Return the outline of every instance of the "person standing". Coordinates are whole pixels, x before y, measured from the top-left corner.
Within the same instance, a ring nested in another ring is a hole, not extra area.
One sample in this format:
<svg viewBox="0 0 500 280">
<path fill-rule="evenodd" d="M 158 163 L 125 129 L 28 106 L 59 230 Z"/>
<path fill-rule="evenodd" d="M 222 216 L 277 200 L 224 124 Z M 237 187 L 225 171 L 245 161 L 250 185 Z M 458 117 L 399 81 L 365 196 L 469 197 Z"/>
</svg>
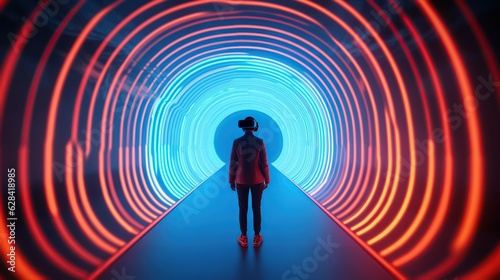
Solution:
<svg viewBox="0 0 500 280">
<path fill-rule="evenodd" d="M 247 226 L 248 198 L 251 191 L 252 199 L 252 209 L 254 218 L 253 222 L 255 235 L 253 241 L 255 247 L 259 247 L 264 239 L 260 233 L 261 229 L 261 201 L 263 190 L 267 188 L 270 182 L 269 168 L 266 148 L 263 140 L 253 134 L 258 130 L 258 122 L 252 117 L 248 117 L 238 122 L 238 126 L 243 129 L 244 135 L 234 140 L 231 152 L 229 171 L 229 181 L 232 191 L 237 190 L 239 207 L 239 219 L 241 234 L 238 238 L 238 243 L 243 247 L 248 247 Z"/>
</svg>

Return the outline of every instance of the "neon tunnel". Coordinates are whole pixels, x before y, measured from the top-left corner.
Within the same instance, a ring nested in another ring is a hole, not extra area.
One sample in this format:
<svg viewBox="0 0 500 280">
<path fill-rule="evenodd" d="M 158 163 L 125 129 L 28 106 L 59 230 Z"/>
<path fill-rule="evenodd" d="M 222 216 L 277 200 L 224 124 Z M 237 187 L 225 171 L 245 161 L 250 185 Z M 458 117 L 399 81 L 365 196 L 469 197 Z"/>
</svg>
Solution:
<svg viewBox="0 0 500 280">
<path fill-rule="evenodd" d="M 286 1 L 102 1 L 66 0 L 16 1 L 0 0 L 1 39 L 0 110 L 1 217 L 7 226 L 0 226 L 2 279 L 118 279 L 126 273 L 138 279 L 189 279 L 207 274 L 219 279 L 359 279 L 371 274 L 390 279 L 497 279 L 500 275 L 500 233 L 498 227 L 498 160 L 500 156 L 498 38 L 495 27 L 500 6 L 496 1 Z M 242 134 L 236 122 L 252 114 L 261 124 L 257 135 L 265 140 L 272 169 L 270 187 L 263 195 L 263 251 L 239 254 L 235 238 L 238 234 L 237 199 L 228 187 L 227 174 L 231 141 Z M 336 244 L 322 260 L 313 249 L 330 237 Z M 234 264 L 226 276 L 216 260 L 229 256 Z M 199 236 L 217 236 L 209 245 L 196 245 Z M 199 271 L 184 268 L 191 257 Z M 302 272 L 289 268 L 298 265 Z"/>
</svg>

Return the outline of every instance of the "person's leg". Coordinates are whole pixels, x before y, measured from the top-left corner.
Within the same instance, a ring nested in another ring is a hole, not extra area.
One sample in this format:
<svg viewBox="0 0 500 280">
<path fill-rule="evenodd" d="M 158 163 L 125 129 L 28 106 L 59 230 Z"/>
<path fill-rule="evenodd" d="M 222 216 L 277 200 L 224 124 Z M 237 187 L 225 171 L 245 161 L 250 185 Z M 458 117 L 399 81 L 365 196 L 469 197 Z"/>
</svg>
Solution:
<svg viewBox="0 0 500 280">
<path fill-rule="evenodd" d="M 244 185 L 237 184 L 236 187 L 238 195 L 239 209 L 239 220 L 241 233 L 246 236 L 247 230 L 247 219 L 248 205 L 249 187 Z"/>
<path fill-rule="evenodd" d="M 261 230 L 261 200 L 264 187 L 264 184 L 256 184 L 251 187 L 252 197 L 252 208 L 254 219 L 254 227 L 255 235 L 259 235 Z"/>
</svg>

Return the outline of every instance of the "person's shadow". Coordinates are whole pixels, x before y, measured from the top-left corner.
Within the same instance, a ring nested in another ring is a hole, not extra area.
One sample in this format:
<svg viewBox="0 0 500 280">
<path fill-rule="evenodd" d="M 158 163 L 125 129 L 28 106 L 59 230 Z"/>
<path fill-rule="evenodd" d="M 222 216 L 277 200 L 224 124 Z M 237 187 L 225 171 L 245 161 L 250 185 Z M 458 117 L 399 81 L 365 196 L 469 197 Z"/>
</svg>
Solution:
<svg viewBox="0 0 500 280">
<path fill-rule="evenodd" d="M 264 279 L 262 278 L 263 274 L 263 267 L 261 263 L 261 255 L 260 257 L 261 252 L 261 248 L 263 245 L 262 243 L 259 247 L 255 247 L 253 248 L 254 254 L 254 264 L 253 275 L 254 279 Z"/>
<path fill-rule="evenodd" d="M 240 279 L 247 279 L 251 280 L 256 279 L 261 279 L 262 274 L 260 260 L 260 252 L 262 244 L 259 247 L 253 247 L 253 245 L 253 242 L 249 242 L 249 246 L 250 247 L 240 247 L 241 259 L 240 258 L 241 268 L 240 275 Z M 249 254 L 249 250 L 251 250 L 250 246 L 254 248 L 253 249 L 254 255 L 254 260 L 249 260 L 247 255 Z"/>
<path fill-rule="evenodd" d="M 254 247 L 255 262 L 257 266 L 258 265 L 260 264 L 260 249 L 262 245 L 262 244 L 258 247 Z"/>
</svg>

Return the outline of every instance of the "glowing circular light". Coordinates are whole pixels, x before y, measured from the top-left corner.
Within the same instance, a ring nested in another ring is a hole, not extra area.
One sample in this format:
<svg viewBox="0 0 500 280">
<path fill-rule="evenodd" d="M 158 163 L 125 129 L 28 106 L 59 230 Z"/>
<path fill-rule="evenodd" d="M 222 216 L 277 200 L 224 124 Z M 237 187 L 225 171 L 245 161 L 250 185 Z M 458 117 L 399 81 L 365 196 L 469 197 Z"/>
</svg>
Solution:
<svg viewBox="0 0 500 280">
<path fill-rule="evenodd" d="M 468 264 L 467 276 L 495 277 L 500 272 L 495 264 L 499 249 L 477 256 L 472 266 L 464 256 L 473 251 L 472 244 L 479 239 L 478 226 L 484 221 L 483 204 L 491 205 L 495 186 L 487 151 L 498 154 L 485 134 L 491 127 L 485 116 L 498 116 L 498 107 L 483 105 L 485 100 L 500 99 L 490 88 L 500 77 L 494 54 L 472 8 L 461 0 L 448 7 L 464 22 L 458 32 L 442 13 L 443 6 L 422 1 L 404 4 L 391 0 L 384 7 L 371 0 L 362 5 L 334 0 L 327 6 L 304 0 L 280 4 L 263 1 L 187 1 L 178 5 L 158 0 L 144 4 L 119 1 L 97 8 L 86 2 L 60 4 L 57 25 L 37 26 L 43 15 L 49 17 L 49 1 L 39 3 L 25 21 L 12 23 L 16 30 L 7 34 L 13 45 L 4 47 L 0 79 L 0 131 L 9 137 L 2 136 L 1 166 L 15 165 L 18 171 L 20 206 L 35 248 L 21 246 L 15 254 L 23 268 L 20 278 L 41 279 L 52 271 L 75 278 L 85 277 L 157 219 L 183 197 L 226 165 L 215 147 L 216 134 L 224 120 L 240 112 L 258 112 L 270 118 L 276 126 L 259 128 L 268 137 L 280 133 L 280 152 L 271 164 L 306 192 L 385 267 L 397 277 L 440 278 L 455 272 L 461 264 Z M 437 241 L 451 250 L 439 256 L 431 265 L 425 257 L 436 252 Z M 0 1 L 1 17 L 14 12 L 15 1 Z M 44 255 L 51 266 L 43 269 L 33 264 L 34 256 Z M 461 48 L 465 36 L 473 37 L 476 42 Z M 55 232 L 62 244 L 55 244 L 47 234 Z M 5 261 L 7 247 L 0 247 Z M 470 49 L 475 51 L 474 62 L 470 58 Z M 0 229 L 0 235 L 7 235 L 6 228 Z M 1 208 L 0 217 L 8 215 Z M 426 268 L 416 273 L 414 267 Z"/>
</svg>

